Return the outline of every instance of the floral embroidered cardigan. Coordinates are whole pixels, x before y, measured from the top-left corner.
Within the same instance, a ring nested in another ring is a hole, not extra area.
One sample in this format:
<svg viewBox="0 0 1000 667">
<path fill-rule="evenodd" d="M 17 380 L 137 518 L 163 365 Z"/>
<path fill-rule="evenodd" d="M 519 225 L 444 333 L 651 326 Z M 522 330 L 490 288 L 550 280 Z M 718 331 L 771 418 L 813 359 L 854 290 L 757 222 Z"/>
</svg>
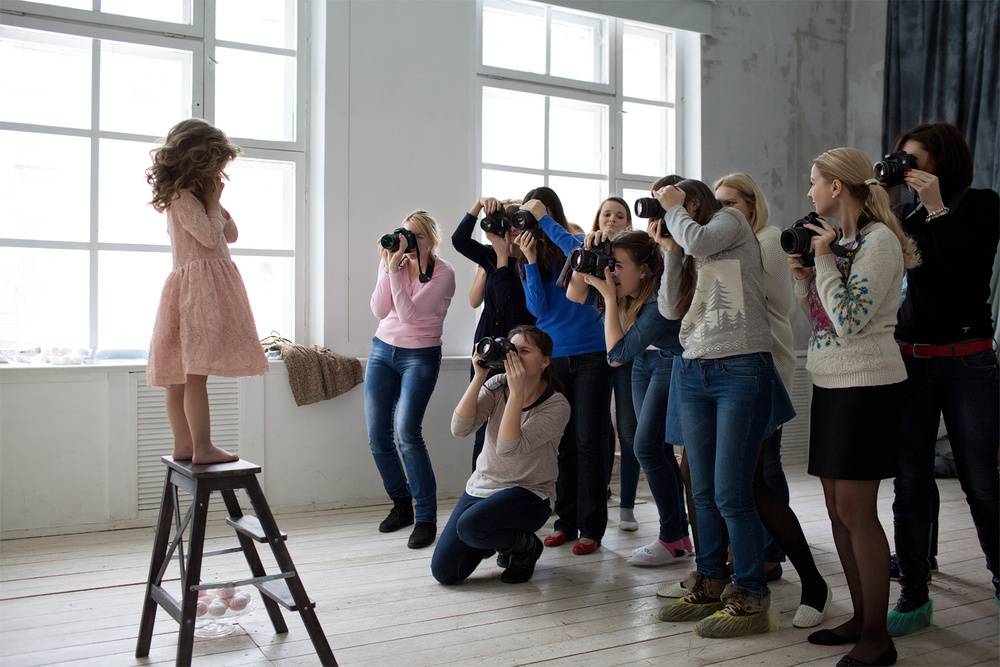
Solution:
<svg viewBox="0 0 1000 667">
<path fill-rule="evenodd" d="M 893 335 L 902 294 L 903 256 L 899 241 L 890 229 L 880 222 L 871 222 L 861 233 L 851 257 L 842 257 L 832 254 L 817 257 L 814 277 L 794 283 L 796 297 L 805 308 L 813 326 L 808 347 L 807 366 L 814 385 L 825 388 L 842 388 L 894 384 L 906 379 L 905 367 Z"/>
</svg>

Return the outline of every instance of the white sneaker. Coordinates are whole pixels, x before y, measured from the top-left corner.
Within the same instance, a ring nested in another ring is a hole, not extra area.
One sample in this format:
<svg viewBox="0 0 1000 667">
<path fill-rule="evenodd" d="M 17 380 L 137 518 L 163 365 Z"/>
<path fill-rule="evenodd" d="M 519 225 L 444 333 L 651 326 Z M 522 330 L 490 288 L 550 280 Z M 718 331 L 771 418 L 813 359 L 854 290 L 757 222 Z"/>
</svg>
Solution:
<svg viewBox="0 0 1000 667">
<path fill-rule="evenodd" d="M 679 582 L 662 584 L 656 591 L 656 596 L 664 598 L 681 598 L 689 592 L 689 586 L 693 585 L 697 572 L 690 572 L 686 578 Z"/>
<path fill-rule="evenodd" d="M 795 613 L 792 624 L 797 628 L 811 628 L 817 626 L 822 623 L 826 616 L 832 600 L 832 589 L 827 582 L 828 590 L 826 600 L 822 610 L 818 610 L 808 605 L 800 605 Z"/>
<path fill-rule="evenodd" d="M 666 547 L 661 541 L 657 539 L 652 543 L 635 549 L 628 561 L 630 565 L 642 567 L 652 567 L 664 565 L 673 562 L 676 558 L 669 548 Z"/>
</svg>

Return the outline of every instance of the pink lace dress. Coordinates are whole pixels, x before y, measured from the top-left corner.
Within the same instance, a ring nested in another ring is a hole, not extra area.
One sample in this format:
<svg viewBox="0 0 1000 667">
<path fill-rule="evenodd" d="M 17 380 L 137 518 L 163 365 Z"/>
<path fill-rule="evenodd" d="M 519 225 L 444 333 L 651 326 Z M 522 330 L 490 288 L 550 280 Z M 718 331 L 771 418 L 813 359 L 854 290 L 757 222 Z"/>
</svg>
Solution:
<svg viewBox="0 0 1000 667">
<path fill-rule="evenodd" d="M 172 241 L 173 268 L 164 285 L 153 331 L 147 367 L 147 385 L 164 386 L 184 383 L 188 374 L 236 377 L 259 375 L 267 372 L 267 361 L 260 344 L 248 298 L 241 276 L 229 253 L 228 244 L 236 241 L 238 231 L 227 210 L 211 216 L 200 201 L 188 191 L 183 191 L 166 211 L 168 231 Z"/>
</svg>

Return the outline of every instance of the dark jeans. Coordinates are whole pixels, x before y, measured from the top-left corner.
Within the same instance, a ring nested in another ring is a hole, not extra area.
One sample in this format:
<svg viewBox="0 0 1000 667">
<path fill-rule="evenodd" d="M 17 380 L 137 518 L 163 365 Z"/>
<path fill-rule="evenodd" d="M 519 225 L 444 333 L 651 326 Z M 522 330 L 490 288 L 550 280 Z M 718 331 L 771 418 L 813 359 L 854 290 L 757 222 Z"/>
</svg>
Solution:
<svg viewBox="0 0 1000 667">
<path fill-rule="evenodd" d="M 544 525 L 551 513 L 549 501 L 522 487 L 512 487 L 498 492 L 487 498 L 479 498 L 463 493 L 437 541 L 431 563 L 432 574 L 437 581 L 447 585 L 459 583 L 469 577 L 482 561 L 497 552 L 510 549 L 518 532 L 534 533 Z"/>
<path fill-rule="evenodd" d="M 436 523 L 436 481 L 422 433 L 422 420 L 438 377 L 441 359 L 441 347 L 410 349 L 395 347 L 374 337 L 365 375 L 365 414 L 371 451 L 388 496 L 393 500 L 415 498 L 415 517 L 417 521 Z"/>
<path fill-rule="evenodd" d="M 790 498 L 788 483 L 781 462 L 781 448 L 782 430 L 780 427 L 762 443 L 760 454 L 764 485 L 770 495 L 788 505 Z M 784 562 L 786 558 L 785 554 L 778 542 L 762 527 L 764 538 L 764 557 L 766 563 L 777 563 Z"/>
<path fill-rule="evenodd" d="M 893 507 L 896 551 L 900 567 L 902 592 L 909 598 L 917 600 L 927 597 L 928 558 L 932 529 L 933 495 L 929 492 L 933 482 L 934 451 L 940 416 L 943 412 L 959 477 L 994 584 L 998 586 L 998 552 L 1000 548 L 1000 478 L 997 461 L 1000 438 L 1000 369 L 992 351 L 962 357 L 927 359 L 904 357 L 908 378 L 904 386 L 904 416 L 899 443 L 899 458 Z"/>
<path fill-rule="evenodd" d="M 636 411 L 633 402 L 632 370 L 633 362 L 612 369 L 612 376 L 615 405 L 615 421 L 620 452 L 620 507 L 630 509 L 634 507 L 637 487 L 640 473 L 639 464 L 634 451 L 634 441 L 637 425 Z M 613 468 L 613 450 L 611 459 Z"/>
<path fill-rule="evenodd" d="M 698 572 L 704 576 L 717 579 L 727 579 L 727 529 L 733 553 L 734 568 L 733 583 L 756 596 L 766 596 L 768 592 L 764 571 L 762 527 L 757 513 L 753 489 L 753 480 L 759 450 L 770 421 L 774 370 L 771 353 L 756 353 L 717 359 L 684 359 L 680 368 L 681 416 L 686 452 L 690 467 L 699 539 L 696 560 Z"/>
<path fill-rule="evenodd" d="M 635 453 L 644 473 L 659 514 L 659 539 L 669 543 L 688 535 L 685 507 L 685 496 L 678 463 L 673 451 L 673 447 L 665 442 L 666 420 L 673 357 L 671 353 L 658 350 L 646 350 L 635 358 L 632 374 L 632 392 L 638 424 L 635 437 Z"/>
<path fill-rule="evenodd" d="M 554 378 L 571 406 L 571 416 L 559 445 L 557 493 L 555 508 L 558 517 L 554 528 L 573 539 L 579 535 L 597 541 L 602 540 L 607 524 L 607 490 L 611 423 L 610 406 L 612 385 L 610 369 L 604 353 L 591 353 L 567 357 L 553 358 L 551 366 Z"/>
</svg>

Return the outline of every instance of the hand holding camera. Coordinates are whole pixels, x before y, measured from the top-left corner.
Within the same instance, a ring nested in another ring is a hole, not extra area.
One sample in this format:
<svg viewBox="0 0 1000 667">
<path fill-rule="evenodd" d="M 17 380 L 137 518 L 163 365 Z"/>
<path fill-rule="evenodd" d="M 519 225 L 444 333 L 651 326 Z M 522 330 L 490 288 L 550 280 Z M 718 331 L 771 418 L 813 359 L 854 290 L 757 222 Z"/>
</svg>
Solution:
<svg viewBox="0 0 1000 667">
<path fill-rule="evenodd" d="M 678 205 L 683 206 L 686 198 L 685 192 L 672 185 L 668 185 L 661 188 L 654 193 L 656 199 L 665 212 Z"/>
<path fill-rule="evenodd" d="M 510 353 L 516 354 L 516 349 L 511 341 L 505 337 L 484 337 L 477 342 L 474 349 L 474 359 L 477 375 L 481 369 L 503 370 L 505 361 Z"/>
<path fill-rule="evenodd" d="M 614 281 L 614 275 L 611 268 L 606 268 L 602 277 L 598 277 L 588 273 L 583 275 L 584 282 L 598 291 L 601 295 L 606 303 L 615 301 L 617 297 L 616 285 Z"/>
<path fill-rule="evenodd" d="M 663 252 L 671 252 L 680 250 L 680 246 L 674 241 L 669 233 L 666 229 L 662 219 L 652 219 L 647 226 L 647 232 L 660 247 Z"/>
<path fill-rule="evenodd" d="M 586 247 L 576 249 L 571 252 L 569 260 L 570 266 L 573 271 L 586 274 L 600 279 L 604 279 L 608 270 L 613 271 L 616 266 L 616 261 L 613 257 L 610 240 L 602 240 L 599 244 L 590 248 Z"/>
<path fill-rule="evenodd" d="M 940 190 L 939 178 L 931 173 L 913 168 L 905 173 L 904 180 L 906 184 L 918 197 L 928 212 L 940 211 L 945 205 Z"/>
<path fill-rule="evenodd" d="M 507 353 L 504 362 L 504 369 L 506 374 L 507 384 L 512 401 L 516 404 L 523 398 L 527 392 L 527 380 L 526 371 L 516 351 L 512 350 Z"/>
<path fill-rule="evenodd" d="M 531 231 L 522 231 L 515 237 L 514 241 L 520 248 L 528 264 L 535 264 L 537 260 L 537 241 Z"/>
</svg>

